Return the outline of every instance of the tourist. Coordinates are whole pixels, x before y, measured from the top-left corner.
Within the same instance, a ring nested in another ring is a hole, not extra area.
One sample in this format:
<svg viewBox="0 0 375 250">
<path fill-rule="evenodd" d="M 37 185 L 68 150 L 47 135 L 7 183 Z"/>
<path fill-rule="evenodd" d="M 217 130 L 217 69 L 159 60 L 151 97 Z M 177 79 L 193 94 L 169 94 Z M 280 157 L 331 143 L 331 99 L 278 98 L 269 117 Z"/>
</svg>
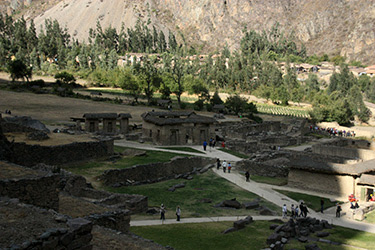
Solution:
<svg viewBox="0 0 375 250">
<path fill-rule="evenodd" d="M 249 171 L 246 171 L 245 175 L 246 179 L 246 182 L 250 182 L 250 175 Z"/>
<path fill-rule="evenodd" d="M 322 197 L 320 201 L 321 207 L 321 213 L 323 213 L 324 207 L 324 201 Z"/>
<path fill-rule="evenodd" d="M 217 165 L 217 169 L 218 171 L 221 165 L 220 160 L 221 159 L 217 158 L 217 163 L 216 161 Z"/>
<path fill-rule="evenodd" d="M 180 221 L 181 211 L 180 206 L 177 206 L 176 212 L 177 220 L 178 221 Z"/>
<path fill-rule="evenodd" d="M 222 164 L 224 174 L 226 171 L 227 163 L 225 159 Z"/>
<path fill-rule="evenodd" d="M 228 166 L 228 173 L 232 172 L 231 171 L 231 163 L 229 161 Z"/>
<path fill-rule="evenodd" d="M 207 143 L 206 139 L 205 141 L 204 139 L 203 146 L 204 151 L 206 151 Z"/>
<path fill-rule="evenodd" d="M 165 212 L 166 212 L 165 208 L 163 204 L 161 204 L 160 210 L 161 218 L 160 218 L 163 222 L 165 219 Z"/>
<path fill-rule="evenodd" d="M 342 210 L 341 207 L 341 206 L 338 202 L 337 204 L 336 213 L 336 217 L 339 218 L 340 218 L 340 214 Z"/>
<path fill-rule="evenodd" d="M 297 204 L 296 203 L 295 210 L 295 215 L 294 213 L 295 217 L 299 217 L 299 208 Z"/>
<path fill-rule="evenodd" d="M 295 211 L 294 204 L 292 204 L 291 207 L 291 217 L 294 218 L 295 216 Z"/>
<path fill-rule="evenodd" d="M 283 219 L 286 219 L 287 217 L 287 208 L 285 203 L 282 208 L 282 213 Z"/>
<path fill-rule="evenodd" d="M 211 137 L 209 141 L 209 146 L 210 152 L 211 152 L 213 144 L 213 140 Z"/>
<path fill-rule="evenodd" d="M 216 140 L 214 138 L 212 142 L 212 147 L 215 148 L 216 142 Z"/>
</svg>

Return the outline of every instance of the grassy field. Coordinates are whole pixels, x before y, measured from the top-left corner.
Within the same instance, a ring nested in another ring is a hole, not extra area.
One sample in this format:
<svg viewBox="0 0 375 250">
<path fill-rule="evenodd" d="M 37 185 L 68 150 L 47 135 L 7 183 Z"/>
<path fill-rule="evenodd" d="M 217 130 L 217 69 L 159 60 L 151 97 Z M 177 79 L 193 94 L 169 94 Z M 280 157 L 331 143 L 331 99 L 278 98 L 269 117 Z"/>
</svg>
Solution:
<svg viewBox="0 0 375 250">
<path fill-rule="evenodd" d="M 366 214 L 365 218 L 365 222 L 375 224 L 375 210 L 373 211 L 372 211 L 367 214 Z"/>
<path fill-rule="evenodd" d="M 242 230 L 224 235 L 220 233 L 234 224 L 231 222 L 218 222 L 194 224 L 181 224 L 139 227 L 131 227 L 131 232 L 154 241 L 165 246 L 168 245 L 178 250 L 197 250 L 202 249 L 206 250 L 215 249 L 254 249 L 259 250 L 267 247 L 266 240 L 268 236 L 272 234 L 272 230 L 269 229 L 270 224 L 275 224 L 274 222 L 262 221 L 256 221 Z M 350 246 L 339 245 L 341 246 L 328 245 L 317 241 L 317 245 L 322 249 L 338 250 L 353 249 L 351 246 L 369 249 L 374 249 L 373 240 L 375 236 L 374 234 L 338 227 L 333 229 L 327 230 L 331 234 L 326 238 L 335 242 L 350 245 Z M 296 240 L 292 240 L 287 243 L 284 249 L 305 249 L 305 245 L 310 243 L 305 244 L 301 243 Z"/>
<path fill-rule="evenodd" d="M 276 191 L 281 193 L 289 197 L 298 202 L 298 201 L 303 200 L 306 205 L 311 209 L 318 212 L 319 210 L 320 212 L 320 205 L 321 197 L 315 196 L 299 193 L 292 192 L 288 191 L 280 190 L 275 189 Z M 337 202 L 332 202 L 328 199 L 327 198 L 323 198 L 324 202 L 324 209 L 326 209 L 330 207 L 335 206 Z"/>
<path fill-rule="evenodd" d="M 255 210 L 237 209 L 231 209 L 213 208 L 214 205 L 224 200 L 236 198 L 240 202 L 247 202 L 259 197 L 254 194 L 244 190 L 222 178 L 218 177 L 213 172 L 209 171 L 203 174 L 194 176 L 193 180 L 187 180 L 175 179 L 157 183 L 137 186 L 116 188 L 108 187 L 106 189 L 111 192 L 124 193 L 139 194 L 148 196 L 149 206 L 159 207 L 162 202 L 167 208 L 166 218 L 175 218 L 175 208 L 179 205 L 182 211 L 182 217 L 218 216 L 228 216 L 256 214 L 259 213 Z M 261 200 L 260 204 L 268 207 L 278 212 L 281 209 L 265 200 Z M 186 184 L 185 188 L 176 189 L 174 192 L 166 191 L 171 187 L 182 182 Z M 144 219 L 145 216 L 149 219 L 155 219 L 159 217 L 158 213 L 157 215 L 145 215 L 138 218 Z M 200 201 L 203 199 L 211 199 L 212 203 L 204 203 Z"/>
</svg>

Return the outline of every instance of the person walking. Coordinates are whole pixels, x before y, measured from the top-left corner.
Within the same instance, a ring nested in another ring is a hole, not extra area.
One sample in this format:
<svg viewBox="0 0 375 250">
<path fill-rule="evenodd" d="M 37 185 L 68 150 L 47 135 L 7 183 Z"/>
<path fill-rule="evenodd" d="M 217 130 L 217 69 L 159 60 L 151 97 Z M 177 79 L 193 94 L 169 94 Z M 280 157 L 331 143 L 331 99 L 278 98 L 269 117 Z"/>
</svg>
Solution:
<svg viewBox="0 0 375 250">
<path fill-rule="evenodd" d="M 207 141 L 205 140 L 204 139 L 203 146 L 204 151 L 206 151 L 207 145 Z"/>
<path fill-rule="evenodd" d="M 175 220 L 180 221 L 181 211 L 180 206 L 177 206 L 176 213 L 177 219 Z"/>
<path fill-rule="evenodd" d="M 287 217 L 287 208 L 285 203 L 282 208 L 282 215 L 283 219 L 286 219 Z"/>
<path fill-rule="evenodd" d="M 227 163 L 225 159 L 222 164 L 224 174 L 226 171 Z"/>
<path fill-rule="evenodd" d="M 165 208 L 163 204 L 161 204 L 160 211 L 161 217 L 160 218 L 163 222 L 165 219 L 165 212 L 166 212 Z"/>
<path fill-rule="evenodd" d="M 339 218 L 340 218 L 342 209 L 340 204 L 338 202 L 337 204 L 336 213 L 336 217 Z"/>
<path fill-rule="evenodd" d="M 216 162 L 217 168 L 218 171 L 221 165 L 220 160 L 218 157 Z"/>
<path fill-rule="evenodd" d="M 297 203 L 295 207 L 295 211 L 294 215 L 295 217 L 293 218 L 299 217 L 299 208 Z"/>
<path fill-rule="evenodd" d="M 292 204 L 291 207 L 291 218 L 294 218 L 295 216 L 295 211 L 294 204 Z"/>
<path fill-rule="evenodd" d="M 324 201 L 322 197 L 320 201 L 321 207 L 321 213 L 323 213 L 324 207 Z"/>
<path fill-rule="evenodd" d="M 232 163 L 228 162 L 228 173 L 232 172 L 231 171 L 231 170 L 232 166 L 231 168 L 231 164 Z"/>
<path fill-rule="evenodd" d="M 249 171 L 246 171 L 245 175 L 246 179 L 246 182 L 250 182 L 250 175 Z"/>
</svg>

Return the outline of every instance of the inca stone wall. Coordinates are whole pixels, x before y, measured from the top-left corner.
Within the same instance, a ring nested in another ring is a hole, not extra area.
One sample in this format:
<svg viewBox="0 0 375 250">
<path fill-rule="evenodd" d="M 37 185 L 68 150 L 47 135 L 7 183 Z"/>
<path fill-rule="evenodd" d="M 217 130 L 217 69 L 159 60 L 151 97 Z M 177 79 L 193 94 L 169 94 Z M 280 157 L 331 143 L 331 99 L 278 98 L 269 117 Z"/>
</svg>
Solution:
<svg viewBox="0 0 375 250">
<path fill-rule="evenodd" d="M 108 141 L 87 142 L 73 143 L 64 145 L 52 146 L 29 145 L 24 143 L 14 143 L 12 147 L 14 154 L 14 163 L 25 166 L 32 166 L 37 164 L 42 163 L 49 165 L 60 165 L 78 161 L 109 156 L 113 154 L 113 140 L 106 140 Z"/>
<path fill-rule="evenodd" d="M 154 163 L 143 165 L 139 165 L 131 167 L 132 168 L 122 169 L 108 170 L 104 172 L 100 178 L 104 183 L 106 185 L 113 185 L 115 184 L 119 186 L 124 185 L 140 184 L 145 183 L 149 183 L 175 178 L 179 175 L 188 174 L 199 170 L 203 168 L 209 164 L 213 164 L 216 159 L 212 159 L 200 157 L 174 157 L 170 162 L 162 163 Z"/>
<path fill-rule="evenodd" d="M 269 177 L 287 177 L 289 172 L 289 168 L 285 166 L 287 164 L 281 164 L 283 163 L 277 164 L 278 163 L 272 164 L 265 164 L 260 162 L 256 162 L 249 160 L 244 160 L 236 163 L 236 168 L 242 171 L 249 171 L 250 175 L 264 176 Z"/>
<path fill-rule="evenodd" d="M 373 159 L 375 159 L 375 151 L 366 149 L 352 148 L 343 147 L 339 146 L 321 145 L 313 145 L 312 150 L 313 148 L 313 153 L 324 155 L 334 156 L 341 157 L 348 159 L 354 159 L 358 158 L 363 160 L 365 161 Z"/>
<path fill-rule="evenodd" d="M 301 170 L 296 169 L 292 169 L 289 171 L 288 182 L 288 186 L 302 189 L 335 195 L 346 199 L 349 194 L 355 194 L 355 180 L 352 176 L 344 175 L 325 174 L 319 173 L 309 172 Z"/>
</svg>

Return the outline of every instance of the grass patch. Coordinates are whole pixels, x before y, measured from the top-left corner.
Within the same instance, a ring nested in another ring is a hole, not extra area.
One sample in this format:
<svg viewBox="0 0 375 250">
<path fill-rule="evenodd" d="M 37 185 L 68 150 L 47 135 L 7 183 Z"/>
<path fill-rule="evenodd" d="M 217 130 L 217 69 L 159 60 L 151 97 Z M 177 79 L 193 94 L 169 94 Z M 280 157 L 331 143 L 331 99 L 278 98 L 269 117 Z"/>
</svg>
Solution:
<svg viewBox="0 0 375 250">
<path fill-rule="evenodd" d="M 288 184 L 287 178 L 277 177 L 269 177 L 253 175 L 249 177 L 251 178 L 250 179 L 256 182 L 268 184 L 272 185 L 283 186 Z"/>
<path fill-rule="evenodd" d="M 247 159 L 249 158 L 249 156 L 235 151 L 225 148 L 221 148 L 217 149 L 227 153 L 231 154 L 240 158 Z"/>
<path fill-rule="evenodd" d="M 159 147 L 157 148 L 172 150 L 187 152 L 191 152 L 196 153 L 205 154 L 205 153 L 200 151 L 193 148 L 187 147 Z"/>
<path fill-rule="evenodd" d="M 122 169 L 130 167 L 136 165 L 152 163 L 157 162 L 166 162 L 170 161 L 173 157 L 178 156 L 190 156 L 185 154 L 180 154 L 168 152 L 155 151 L 151 150 L 146 150 L 146 156 L 134 156 L 136 157 L 129 156 L 125 156 L 115 161 L 102 160 L 98 160 L 77 164 L 71 165 L 63 168 L 75 174 L 82 175 L 89 178 L 95 177 L 101 175 L 105 170 L 114 169 Z M 127 148 L 123 147 L 115 146 L 113 150 L 118 153 L 122 152 Z"/>
<path fill-rule="evenodd" d="M 118 193 L 140 194 L 148 197 L 149 206 L 159 207 L 162 202 L 167 208 L 166 218 L 175 218 L 175 208 L 179 205 L 182 211 L 182 217 L 219 216 L 232 216 L 241 215 L 258 214 L 258 211 L 253 210 L 239 209 L 237 210 L 216 208 L 212 206 L 224 200 L 236 198 L 240 202 L 247 202 L 260 197 L 243 189 L 216 175 L 211 170 L 201 175 L 195 175 L 193 179 L 188 181 L 179 179 L 175 179 L 157 183 L 145 185 L 115 188 L 111 187 L 105 187 L 107 191 Z M 261 199 L 260 204 L 279 212 L 279 207 L 265 200 Z M 186 184 L 185 188 L 176 189 L 174 192 L 167 191 L 169 187 L 182 182 Z M 203 199 L 211 199 L 212 203 L 204 203 L 200 201 Z M 136 218 L 144 218 L 144 216 L 151 220 L 152 215 L 144 215 Z M 155 220 L 160 215 L 153 215 Z"/>
<path fill-rule="evenodd" d="M 303 200 L 306 205 L 311 209 L 318 212 L 320 211 L 320 201 L 322 197 L 315 196 L 306 194 L 293 192 L 283 190 L 279 190 L 275 189 L 274 190 L 283 194 L 298 202 L 299 200 Z M 324 209 L 335 206 L 337 202 L 331 202 L 330 199 L 324 198 L 323 197 L 324 203 Z"/>
<path fill-rule="evenodd" d="M 375 224 L 375 210 L 373 211 L 372 211 L 366 214 L 365 218 L 365 222 Z"/>
<path fill-rule="evenodd" d="M 186 224 L 160 225 L 156 226 L 135 227 L 131 227 L 131 232 L 156 242 L 165 246 L 168 245 L 176 249 L 183 250 L 188 250 L 203 249 L 207 250 L 214 249 L 262 249 L 268 247 L 266 243 L 267 237 L 273 233 L 268 227 L 275 222 L 263 221 L 256 221 L 241 230 L 228 234 L 220 233 L 234 224 L 231 222 L 221 222 Z M 370 233 L 339 227 L 335 227 L 327 231 L 331 233 L 326 239 L 356 247 L 368 249 L 374 249 L 373 240 L 375 235 Z M 284 249 L 305 249 L 305 246 L 312 243 L 301 243 L 293 239 L 286 244 Z M 330 249 L 334 250 L 353 249 L 352 247 L 330 245 L 320 242 L 314 242 L 322 249 Z"/>
</svg>

